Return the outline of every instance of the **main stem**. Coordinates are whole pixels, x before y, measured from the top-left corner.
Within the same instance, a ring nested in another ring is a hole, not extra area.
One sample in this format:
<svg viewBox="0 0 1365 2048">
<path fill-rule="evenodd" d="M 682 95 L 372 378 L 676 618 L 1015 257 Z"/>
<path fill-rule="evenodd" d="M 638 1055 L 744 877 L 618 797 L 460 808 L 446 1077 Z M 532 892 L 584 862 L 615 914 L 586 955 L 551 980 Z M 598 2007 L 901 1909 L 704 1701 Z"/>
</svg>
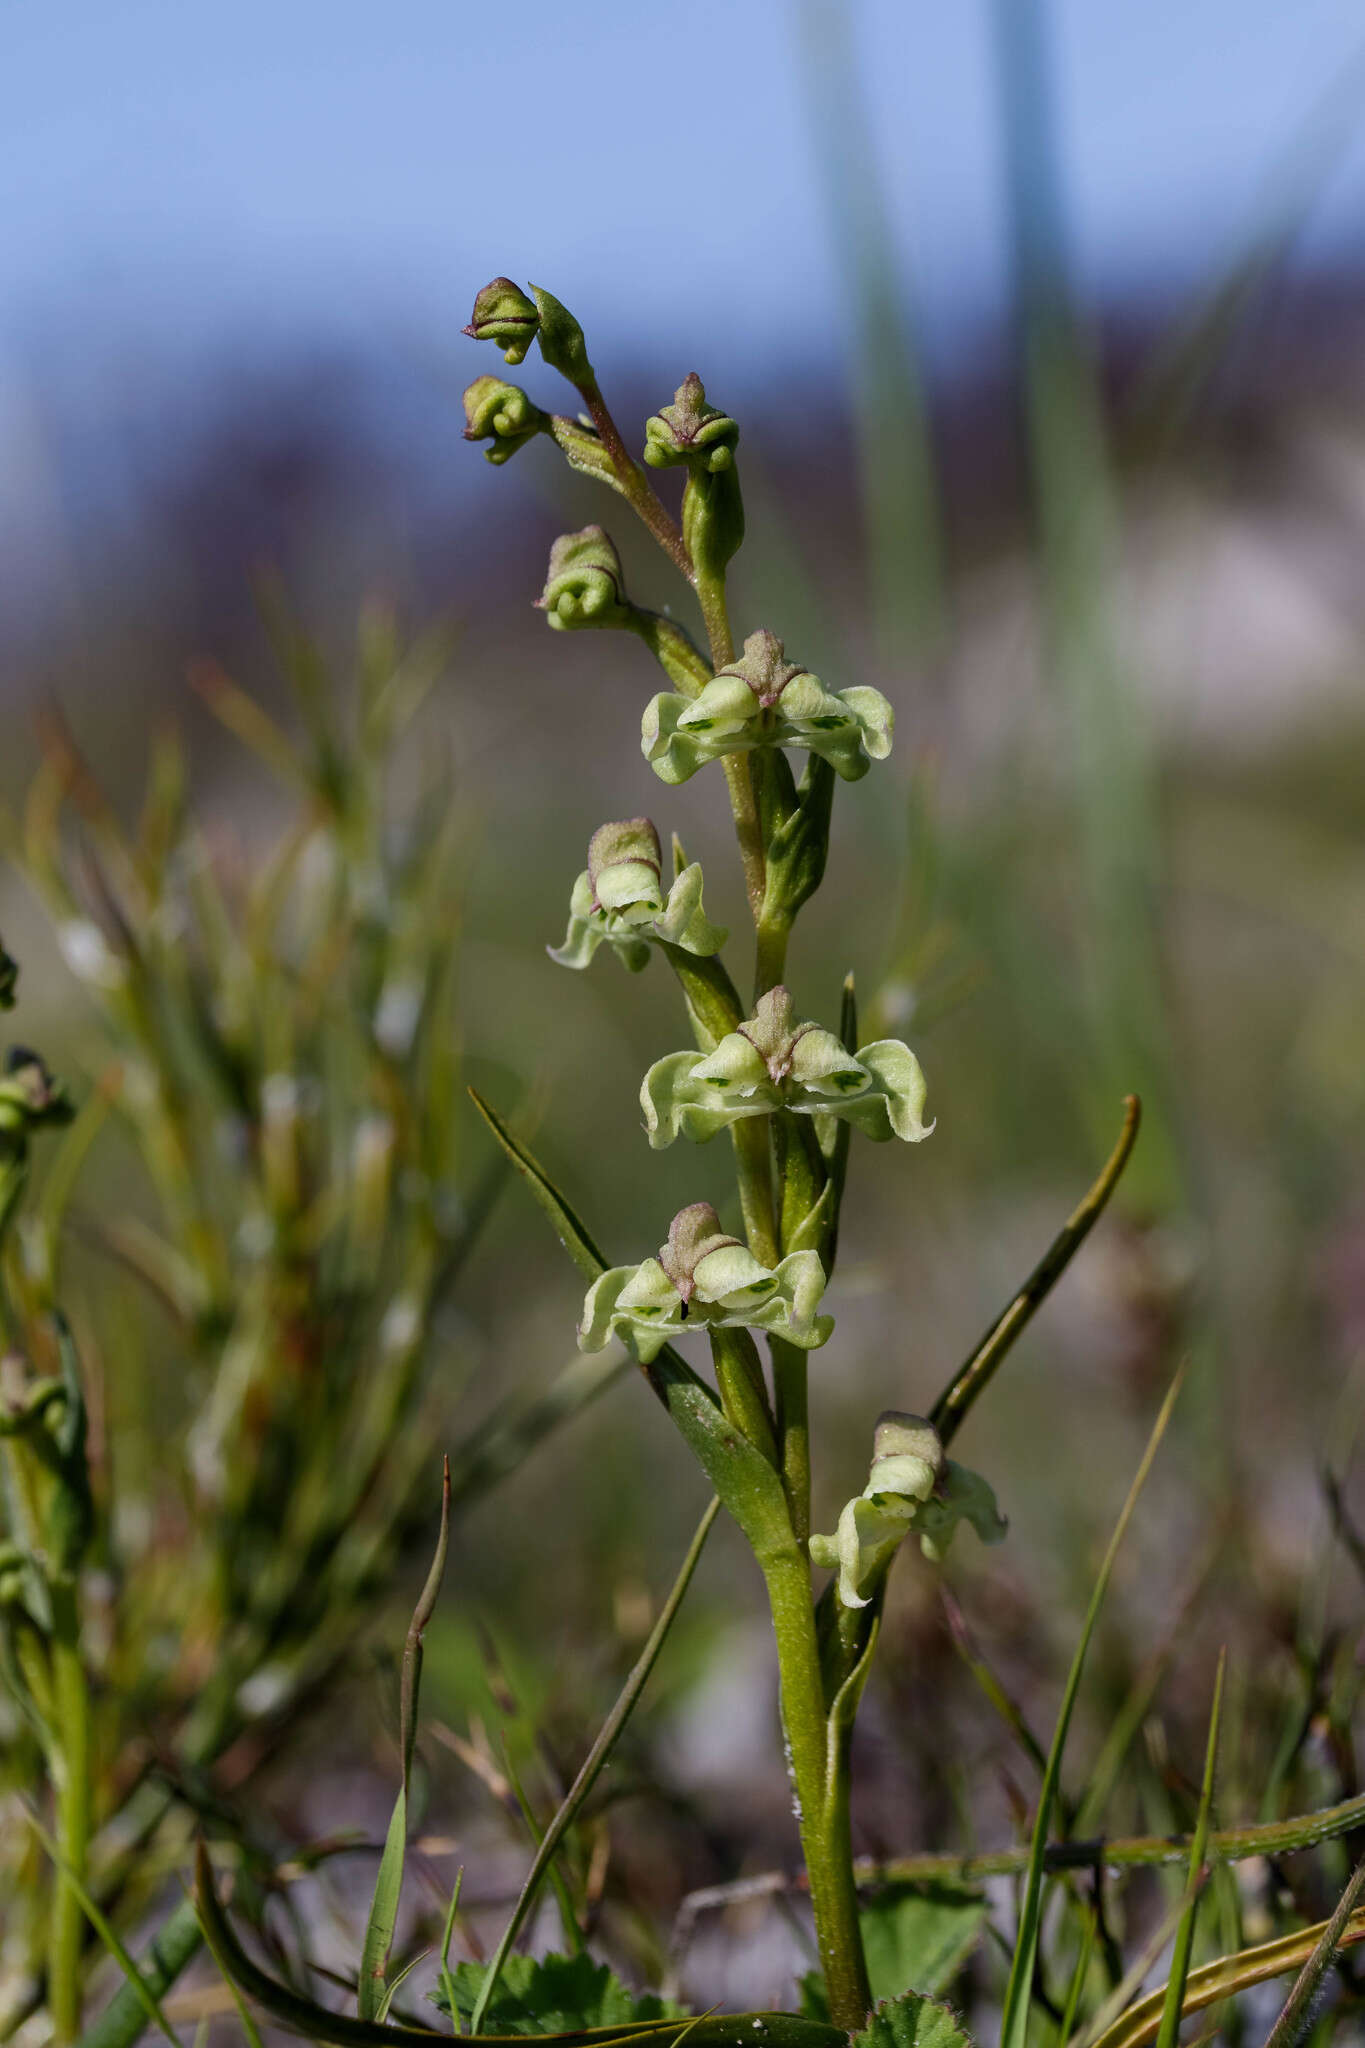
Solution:
<svg viewBox="0 0 1365 2048">
<path fill-rule="evenodd" d="M 863 2027 L 871 2005 L 854 1882 L 847 1789 L 830 1748 L 836 1738 L 828 1726 L 808 1568 L 804 1555 L 795 1546 L 775 1557 L 762 1560 L 778 1653 L 782 1717 L 821 1963 L 832 2023 L 854 2033 Z"/>
<path fill-rule="evenodd" d="M 56 1794 L 56 1838 L 66 1867 L 56 1877 L 48 1955 L 48 1997 L 54 2042 L 69 2043 L 79 2036 L 82 2016 L 81 1961 L 85 1920 L 77 1888 L 85 1881 L 91 1826 L 90 1794 L 92 1751 L 89 1689 L 79 1645 L 79 1621 L 75 1584 L 64 1580 L 52 1587 L 53 1629 L 50 1648 L 53 1712 L 59 1749 L 52 1762 Z"/>
</svg>

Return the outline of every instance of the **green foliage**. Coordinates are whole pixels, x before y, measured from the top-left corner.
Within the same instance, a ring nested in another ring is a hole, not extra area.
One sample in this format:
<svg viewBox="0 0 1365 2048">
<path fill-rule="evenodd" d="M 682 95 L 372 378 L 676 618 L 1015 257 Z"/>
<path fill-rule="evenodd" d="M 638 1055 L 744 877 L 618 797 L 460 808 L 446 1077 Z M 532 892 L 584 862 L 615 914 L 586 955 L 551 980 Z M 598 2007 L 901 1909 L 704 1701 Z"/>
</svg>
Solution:
<svg viewBox="0 0 1365 2048">
<path fill-rule="evenodd" d="M 971 1888 L 941 1883 L 924 1886 L 894 1886 L 874 1895 L 861 1906 L 860 1921 L 871 1993 L 878 2000 L 895 2000 L 910 1991 L 931 1996 L 948 1988 L 980 1938 L 988 1912 L 983 1894 Z M 813 1971 L 801 1979 L 802 2010 L 813 2019 L 829 2019 L 822 1978 Z"/>
<path fill-rule="evenodd" d="M 951 2008 L 912 1992 L 899 1997 L 879 2003 L 865 2027 L 852 2035 L 853 2048 L 972 2048 L 971 2038 Z"/>
<path fill-rule="evenodd" d="M 572 1957 L 554 1953 L 539 1959 L 514 1954 L 505 1960 L 483 2016 L 483 2031 L 496 2034 L 534 2036 L 685 2016 L 683 2008 L 654 1994 L 634 1994 L 609 1968 L 582 1951 Z M 478 2007 L 486 1976 L 486 1966 L 466 1961 L 452 1969 L 456 2016 L 463 2030 Z M 431 2002 L 446 2013 L 452 2010 L 440 1990 L 431 1993 Z"/>
</svg>

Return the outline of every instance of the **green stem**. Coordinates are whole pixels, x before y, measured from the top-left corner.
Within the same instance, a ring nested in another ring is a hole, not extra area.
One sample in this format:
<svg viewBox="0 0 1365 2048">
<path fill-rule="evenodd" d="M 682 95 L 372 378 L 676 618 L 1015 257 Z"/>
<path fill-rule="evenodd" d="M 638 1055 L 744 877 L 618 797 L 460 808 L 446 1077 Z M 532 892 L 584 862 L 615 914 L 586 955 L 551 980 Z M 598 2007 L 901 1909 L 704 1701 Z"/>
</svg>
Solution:
<svg viewBox="0 0 1365 2048">
<path fill-rule="evenodd" d="M 57 1841 L 67 1872 L 56 1877 L 48 1960 L 49 2006 L 55 2043 L 74 2042 L 80 2032 L 82 2004 L 80 1961 L 84 1938 L 84 1915 L 79 1892 L 86 1876 L 91 1825 L 92 1734 L 89 1691 L 79 1644 L 79 1623 L 75 1586 L 64 1578 L 52 1586 L 53 1630 L 50 1648 L 54 1720 L 58 1746 L 52 1765 L 56 1794 Z"/>
<path fill-rule="evenodd" d="M 613 418 L 603 399 L 595 377 L 590 373 L 577 387 L 600 438 L 610 457 L 623 493 L 661 546 L 690 583 L 696 580 L 692 560 L 679 529 L 643 471 L 630 455 Z"/>
<path fill-rule="evenodd" d="M 755 1001 L 784 981 L 787 949 L 791 927 L 789 918 L 766 916 L 759 919 L 756 928 Z"/>
<path fill-rule="evenodd" d="M 731 1127 L 743 1223 L 750 1251 L 759 1262 L 771 1269 L 778 1263 L 779 1255 L 774 1210 L 768 1127 L 769 1119 L 765 1117 L 739 1118 Z"/>
<path fill-rule="evenodd" d="M 811 1474 L 808 1411 L 808 1360 L 806 1352 L 775 1337 L 770 1340 L 781 1472 L 795 1535 L 804 1549 L 809 1537 Z"/>
<path fill-rule="evenodd" d="M 766 1581 L 778 1653 L 782 1717 L 819 1950 L 832 2022 L 853 2033 L 864 2025 L 871 2000 L 862 1943 L 852 1859 L 846 1771 L 829 1771 L 829 1746 L 834 1737 L 827 1720 L 808 1566 L 796 1545 L 760 1560 Z"/>
</svg>

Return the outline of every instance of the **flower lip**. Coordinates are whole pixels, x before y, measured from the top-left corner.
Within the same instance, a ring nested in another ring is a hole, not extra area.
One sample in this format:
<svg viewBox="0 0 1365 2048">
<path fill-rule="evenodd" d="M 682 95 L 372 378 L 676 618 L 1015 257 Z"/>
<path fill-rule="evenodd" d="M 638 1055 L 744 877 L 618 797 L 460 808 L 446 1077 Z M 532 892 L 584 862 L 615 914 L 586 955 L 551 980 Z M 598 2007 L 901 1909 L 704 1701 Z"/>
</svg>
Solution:
<svg viewBox="0 0 1365 2048">
<path fill-rule="evenodd" d="M 662 883 L 662 851 L 656 828 L 648 818 L 640 817 L 603 825 L 595 831 L 589 843 L 587 865 L 595 908 L 603 908 L 599 885 L 604 872 L 612 867 L 625 864 L 651 869 L 656 886 Z"/>
</svg>

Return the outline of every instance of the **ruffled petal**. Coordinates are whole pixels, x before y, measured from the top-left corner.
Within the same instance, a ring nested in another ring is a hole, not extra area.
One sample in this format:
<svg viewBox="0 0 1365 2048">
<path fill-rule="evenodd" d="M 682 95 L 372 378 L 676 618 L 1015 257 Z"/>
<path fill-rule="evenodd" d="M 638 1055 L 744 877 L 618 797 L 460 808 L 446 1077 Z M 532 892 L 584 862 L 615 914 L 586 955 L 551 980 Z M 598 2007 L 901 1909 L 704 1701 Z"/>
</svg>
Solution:
<svg viewBox="0 0 1365 2048">
<path fill-rule="evenodd" d="M 604 1348 L 610 1337 L 612 1321 L 616 1313 L 621 1292 L 637 1271 L 636 1267 L 623 1266 L 606 1270 L 595 1280 L 585 1296 L 583 1311 L 578 1330 L 578 1347 L 585 1352 L 597 1351 Z"/>
<path fill-rule="evenodd" d="M 934 1130 L 934 1123 L 924 1124 L 922 1115 L 927 1095 L 927 1083 L 915 1055 L 902 1042 L 888 1039 L 858 1049 L 857 1060 L 871 1076 L 886 1100 L 891 1126 L 897 1136 L 909 1142 L 919 1142 Z"/>
<path fill-rule="evenodd" d="M 719 951 L 728 937 L 728 930 L 714 924 L 706 917 L 702 902 L 703 878 L 701 864 L 694 862 L 684 869 L 672 886 L 662 913 L 655 921 L 654 930 L 657 937 L 700 957 L 712 955 Z"/>
</svg>

